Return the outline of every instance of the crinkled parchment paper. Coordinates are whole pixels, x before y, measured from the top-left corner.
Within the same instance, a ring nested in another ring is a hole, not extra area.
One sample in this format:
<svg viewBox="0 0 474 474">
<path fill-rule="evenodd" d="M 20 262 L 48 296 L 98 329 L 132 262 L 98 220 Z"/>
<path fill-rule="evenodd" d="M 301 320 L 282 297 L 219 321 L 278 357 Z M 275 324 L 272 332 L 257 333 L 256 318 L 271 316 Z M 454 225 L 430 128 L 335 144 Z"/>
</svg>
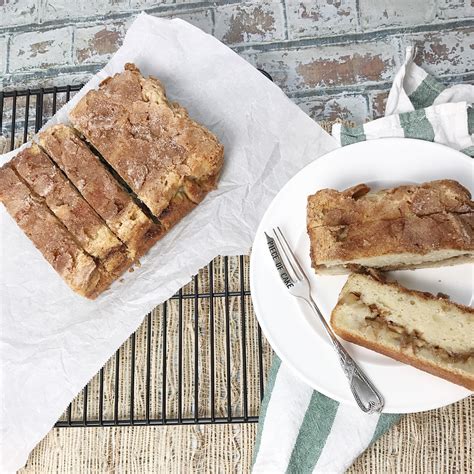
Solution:
<svg viewBox="0 0 474 474">
<path fill-rule="evenodd" d="M 15 471 L 26 462 L 28 454 L 50 429 L 72 399 L 137 327 L 147 312 L 171 296 L 216 255 L 239 255 L 249 251 L 257 225 L 270 201 L 287 180 L 309 162 L 336 147 L 335 141 L 286 97 L 280 89 L 249 64 L 216 39 L 182 20 L 165 20 L 141 14 L 131 27 L 123 45 L 110 61 L 48 124 L 67 121 L 67 112 L 86 92 L 108 76 L 121 71 L 126 62 L 134 62 L 145 75 L 152 74 L 162 80 L 171 99 L 179 102 L 188 109 L 191 116 L 212 130 L 225 145 L 225 165 L 218 189 L 213 192 L 142 259 L 142 264 L 95 301 L 89 301 L 72 293 L 0 205 L 1 246 L 0 251 L 0 357 L 1 365 L 0 472 Z M 0 157 L 0 165 L 9 160 L 15 152 Z"/>
</svg>

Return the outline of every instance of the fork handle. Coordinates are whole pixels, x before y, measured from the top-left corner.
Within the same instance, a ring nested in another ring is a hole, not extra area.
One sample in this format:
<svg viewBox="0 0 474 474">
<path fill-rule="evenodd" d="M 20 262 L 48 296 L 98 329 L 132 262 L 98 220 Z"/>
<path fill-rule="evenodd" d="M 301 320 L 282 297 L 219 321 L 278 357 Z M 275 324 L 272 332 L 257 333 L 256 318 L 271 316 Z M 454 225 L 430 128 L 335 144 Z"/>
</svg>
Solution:
<svg viewBox="0 0 474 474">
<path fill-rule="evenodd" d="M 383 398 L 360 367 L 359 367 L 339 341 L 336 339 L 332 341 L 338 355 L 341 366 L 349 382 L 351 391 L 358 405 L 363 412 L 370 413 L 379 412 L 383 409 L 384 402 Z"/>
<path fill-rule="evenodd" d="M 380 412 L 384 405 L 384 399 L 366 375 L 349 354 L 339 341 L 330 326 L 322 315 L 318 307 L 312 298 L 308 302 L 311 307 L 320 319 L 330 338 L 334 348 L 338 355 L 341 366 L 349 382 L 351 391 L 360 409 L 366 413 L 371 413 Z"/>
</svg>

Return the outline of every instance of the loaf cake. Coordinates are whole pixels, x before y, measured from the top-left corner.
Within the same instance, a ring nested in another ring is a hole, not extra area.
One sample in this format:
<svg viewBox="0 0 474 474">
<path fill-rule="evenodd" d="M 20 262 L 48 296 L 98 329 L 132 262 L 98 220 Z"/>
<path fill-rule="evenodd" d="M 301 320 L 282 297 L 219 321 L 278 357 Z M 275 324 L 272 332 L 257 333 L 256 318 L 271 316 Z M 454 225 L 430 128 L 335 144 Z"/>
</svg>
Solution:
<svg viewBox="0 0 474 474">
<path fill-rule="evenodd" d="M 453 180 L 441 180 L 417 185 L 405 186 L 374 192 L 367 186 L 362 184 L 341 192 L 330 189 L 321 190 L 308 198 L 307 217 L 307 229 L 311 245 L 311 257 L 313 268 L 319 273 L 344 273 L 361 266 L 386 270 L 455 264 L 470 261 L 474 258 L 474 206 L 469 191 Z"/>
<path fill-rule="evenodd" d="M 223 147 L 212 133 L 191 119 L 184 108 L 168 101 L 162 84 L 152 77 L 144 78 L 135 66 L 127 64 L 124 72 L 102 81 L 97 91 L 89 91 L 69 114 L 74 127 L 56 124 L 39 134 L 38 142 L 22 150 L 0 170 L 0 200 L 17 223 L 47 260 L 73 290 L 86 297 L 93 299 L 101 293 L 202 200 L 216 186 L 223 163 Z"/>
<path fill-rule="evenodd" d="M 444 297 L 407 289 L 395 282 L 384 281 L 380 276 L 375 274 L 351 274 L 341 292 L 338 302 L 331 315 L 331 324 L 335 332 L 344 339 L 468 388 L 474 391 L 474 309 L 451 302 Z"/>
<path fill-rule="evenodd" d="M 126 192 L 100 160 L 80 138 L 71 127 L 64 125 L 56 125 L 39 134 L 39 143 L 49 156 L 62 171 L 90 205 L 105 222 L 112 232 L 125 244 L 132 259 L 136 259 L 142 256 L 159 238 L 163 233 L 163 227 L 148 217 L 134 200 L 131 195 Z"/>
<path fill-rule="evenodd" d="M 144 78 L 134 64 L 126 64 L 124 72 L 109 78 L 101 83 L 98 90 L 91 90 L 80 100 L 69 116 L 73 125 L 101 155 L 117 173 L 134 194 L 143 202 L 154 216 L 165 224 L 177 221 L 203 199 L 207 192 L 214 188 L 223 163 L 223 148 L 214 135 L 189 117 L 185 109 L 167 99 L 163 86 L 156 78 Z"/>
</svg>

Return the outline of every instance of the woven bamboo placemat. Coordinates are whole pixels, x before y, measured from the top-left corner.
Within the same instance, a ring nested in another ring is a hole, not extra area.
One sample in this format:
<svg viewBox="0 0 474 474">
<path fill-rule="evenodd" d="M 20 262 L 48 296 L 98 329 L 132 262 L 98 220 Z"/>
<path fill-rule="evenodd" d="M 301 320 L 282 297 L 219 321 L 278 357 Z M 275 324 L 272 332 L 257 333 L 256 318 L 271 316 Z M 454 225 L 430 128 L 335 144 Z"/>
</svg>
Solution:
<svg viewBox="0 0 474 474">
<path fill-rule="evenodd" d="M 246 472 L 250 470 L 256 433 L 256 424 L 222 425 L 143 426 L 112 428 L 85 428 L 53 429 L 34 450 L 21 473 L 132 472 Z M 405 416 L 402 421 L 358 458 L 349 473 L 417 473 L 448 472 L 467 473 L 474 472 L 473 439 L 473 396 L 453 405 L 437 410 Z M 209 368 L 207 364 L 209 349 L 207 309 L 208 301 L 201 301 L 199 326 L 202 337 L 199 341 L 200 373 L 199 380 L 200 411 L 205 412 L 209 406 Z M 185 318 L 183 355 L 184 353 L 182 404 L 184 411 L 192 412 L 194 381 L 191 356 L 188 363 L 186 354 L 192 354 L 194 349 L 192 318 Z M 257 378 L 257 339 L 251 336 L 256 332 L 249 329 L 247 342 L 248 406 L 251 414 L 258 413 L 260 402 Z M 241 410 L 243 394 L 241 388 L 239 321 L 238 317 L 231 319 L 232 351 L 231 393 L 235 410 Z M 135 415 L 140 418 L 146 408 L 142 397 L 145 366 L 144 351 L 146 323 L 136 333 L 136 362 Z M 130 368 L 129 351 L 120 350 L 120 400 L 118 404 L 119 414 L 125 414 L 130 391 L 127 372 Z M 216 358 L 216 394 L 216 415 L 225 415 L 225 390 L 227 373 L 224 359 Z M 168 353 L 171 361 L 176 353 L 176 340 L 172 336 L 176 331 L 177 305 L 168 304 Z M 168 372 L 168 410 L 174 413 L 177 407 L 177 390 L 172 363 Z M 114 373 L 113 366 L 104 382 L 104 407 L 113 407 L 113 387 Z M 89 387 L 88 415 L 94 417 L 98 409 L 94 395 L 99 379 L 95 377 Z M 223 321 L 216 318 L 216 354 L 224 354 Z M 238 287 L 240 278 L 239 267 L 230 259 L 229 285 Z M 158 355 L 161 350 L 162 324 L 154 324 L 152 335 Z M 222 259 L 216 259 L 214 280 L 217 287 L 224 284 Z M 248 328 L 256 327 L 256 320 L 249 297 L 245 302 Z M 72 407 L 72 418 L 81 419 L 82 399 L 80 393 Z M 264 343 L 263 368 L 268 372 L 272 355 L 271 348 Z M 152 406 L 159 406 L 161 383 L 155 383 L 151 395 Z M 230 298 L 231 314 L 240 314 L 238 298 Z M 153 313 L 155 323 L 162 317 L 162 310 L 159 306 Z M 245 258 L 244 279 L 248 285 L 248 258 Z M 198 277 L 205 286 L 208 276 L 204 269 Z M 194 308 L 185 306 L 184 313 L 192 314 Z M 216 314 L 223 314 L 223 309 L 216 308 Z M 327 130 L 332 123 L 322 123 Z"/>
</svg>

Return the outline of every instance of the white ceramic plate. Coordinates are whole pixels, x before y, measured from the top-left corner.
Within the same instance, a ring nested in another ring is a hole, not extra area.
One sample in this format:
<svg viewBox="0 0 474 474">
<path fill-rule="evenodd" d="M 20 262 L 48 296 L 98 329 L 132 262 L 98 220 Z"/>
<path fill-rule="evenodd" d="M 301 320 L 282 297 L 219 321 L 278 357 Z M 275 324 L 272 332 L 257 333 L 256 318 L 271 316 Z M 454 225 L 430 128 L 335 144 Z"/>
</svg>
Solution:
<svg viewBox="0 0 474 474">
<path fill-rule="evenodd" d="M 473 160 L 465 155 L 442 145 L 411 139 L 390 138 L 363 142 L 335 150 L 309 164 L 288 182 L 271 203 L 261 222 L 252 248 L 250 272 L 252 298 L 259 322 L 266 337 L 281 360 L 313 388 L 338 401 L 355 405 L 346 380 L 334 352 L 316 318 L 307 307 L 289 294 L 280 279 L 270 256 L 264 236 L 272 227 L 281 226 L 311 280 L 313 296 L 327 320 L 347 276 L 316 276 L 312 269 L 309 254 L 309 239 L 306 233 L 306 196 L 324 188 L 343 189 L 364 182 L 376 188 L 448 178 L 456 180 L 472 191 L 474 174 Z M 459 400 L 471 393 L 466 389 L 358 346 L 344 342 L 344 344 L 385 397 L 385 413 L 408 413 L 437 408 Z M 441 292 L 449 294 L 454 301 L 471 306 L 473 298 L 473 265 L 466 264 L 451 267 L 390 272 L 392 276 L 408 287 L 436 293 Z"/>
</svg>

